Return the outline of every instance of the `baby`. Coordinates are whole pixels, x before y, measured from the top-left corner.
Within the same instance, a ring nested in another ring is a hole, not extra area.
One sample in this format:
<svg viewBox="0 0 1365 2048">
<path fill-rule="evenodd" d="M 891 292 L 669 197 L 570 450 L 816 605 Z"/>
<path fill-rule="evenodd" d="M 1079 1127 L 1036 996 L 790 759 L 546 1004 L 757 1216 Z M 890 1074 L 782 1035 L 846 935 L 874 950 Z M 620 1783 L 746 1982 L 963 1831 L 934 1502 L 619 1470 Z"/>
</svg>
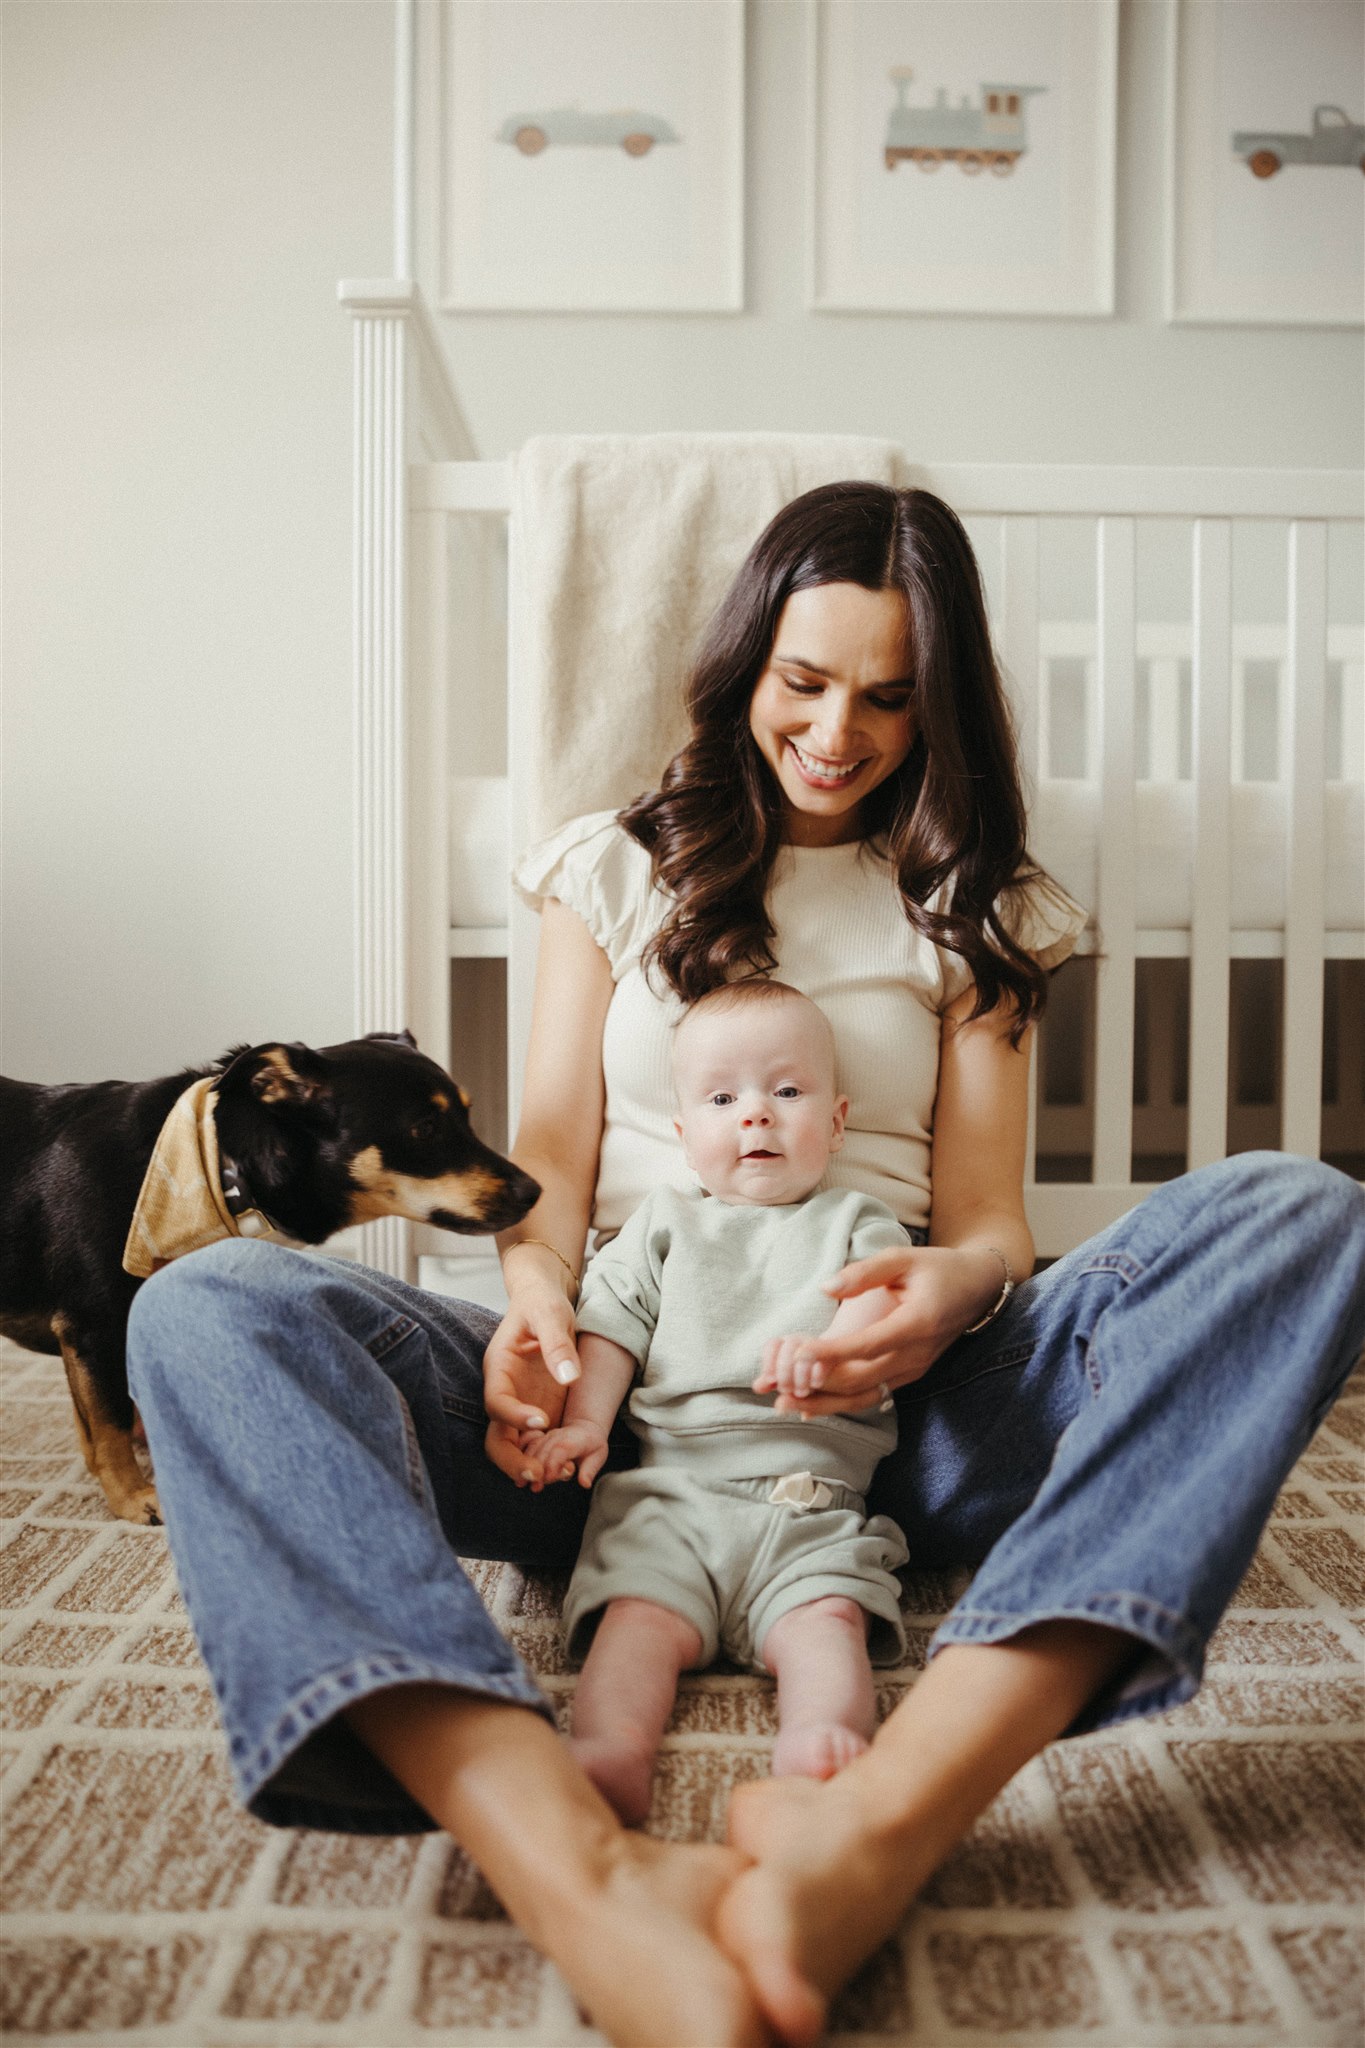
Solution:
<svg viewBox="0 0 1365 2048">
<path fill-rule="evenodd" d="M 887 1312 L 886 1291 L 873 1290 L 831 1309 L 821 1284 L 850 1261 L 907 1241 L 887 1206 L 853 1191 L 816 1188 L 841 1142 L 849 1102 L 836 1094 L 833 1036 L 821 1010 L 790 986 L 756 978 L 718 990 L 689 1009 L 675 1035 L 676 1127 L 701 1188 L 656 1190 L 587 1268 L 577 1313 L 582 1376 L 570 1389 L 560 1427 L 523 1440 L 540 1477 L 592 1485 L 607 1458 L 609 1429 L 628 1391 L 630 1425 L 642 1444 L 638 1469 L 608 1473 L 597 1487 L 564 1612 L 571 1652 L 591 1641 L 575 1698 L 572 1743 L 585 1769 L 627 1823 L 645 1818 L 653 1764 L 683 1670 L 707 1665 L 722 1647 L 734 1661 L 777 1676 L 779 1724 L 773 1772 L 828 1778 L 868 1746 L 875 1718 L 871 1661 L 896 1662 L 905 1650 L 894 1570 L 908 1558 L 901 1532 L 885 1517 L 866 1518 L 863 1498 L 878 1460 L 895 1446 L 894 1410 L 803 1418 L 797 1409 L 809 1385 L 801 1338 L 861 1328 Z"/>
</svg>

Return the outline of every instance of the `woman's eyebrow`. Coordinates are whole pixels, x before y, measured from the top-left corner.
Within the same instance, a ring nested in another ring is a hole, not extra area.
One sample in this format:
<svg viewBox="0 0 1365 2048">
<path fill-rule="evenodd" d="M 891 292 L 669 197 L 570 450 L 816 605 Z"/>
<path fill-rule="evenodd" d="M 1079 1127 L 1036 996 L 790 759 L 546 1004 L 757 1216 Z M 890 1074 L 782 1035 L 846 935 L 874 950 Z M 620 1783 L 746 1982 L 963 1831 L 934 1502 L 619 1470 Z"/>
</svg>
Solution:
<svg viewBox="0 0 1365 2048">
<path fill-rule="evenodd" d="M 806 658 L 774 651 L 772 660 L 781 666 L 798 668 L 827 680 L 836 681 L 841 680 L 835 673 Z M 914 688 L 913 677 L 899 677 L 875 682 L 865 685 L 866 689 Z"/>
</svg>

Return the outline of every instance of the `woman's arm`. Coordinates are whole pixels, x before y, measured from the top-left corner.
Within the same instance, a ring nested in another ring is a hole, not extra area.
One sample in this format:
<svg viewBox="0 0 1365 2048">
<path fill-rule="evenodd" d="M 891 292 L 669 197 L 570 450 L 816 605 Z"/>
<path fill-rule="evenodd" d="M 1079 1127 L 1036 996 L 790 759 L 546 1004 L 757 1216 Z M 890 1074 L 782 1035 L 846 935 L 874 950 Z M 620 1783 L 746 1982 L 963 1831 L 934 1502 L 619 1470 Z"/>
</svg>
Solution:
<svg viewBox="0 0 1365 2048">
<path fill-rule="evenodd" d="M 842 1337 L 833 1331 L 804 1345 L 812 1386 L 823 1389 L 799 1404 L 809 1413 L 849 1411 L 876 1404 L 884 1387 L 906 1384 L 921 1376 L 962 1332 L 990 1310 L 1002 1291 L 1005 1259 L 1016 1282 L 1030 1273 L 1035 1255 L 1023 1207 L 1023 1175 L 1027 1128 L 1029 1037 L 1017 1051 L 1009 1042 L 1010 1012 L 1004 1007 L 968 1023 L 972 1000 L 970 990 L 945 1013 L 941 1038 L 933 1147 L 930 1246 L 882 1252 L 844 1268 L 827 1286 L 840 1301 L 883 1287 L 896 1298 L 892 1311 L 861 1331 Z"/>
<path fill-rule="evenodd" d="M 519 1436 L 524 1429 L 551 1426 L 561 1413 L 564 1386 L 578 1376 L 573 1310 L 592 1206 L 605 1107 L 601 1040 L 613 988 L 609 961 L 578 914 L 556 900 L 546 900 L 543 912 L 522 1112 L 512 1157 L 541 1183 L 542 1197 L 519 1225 L 498 1237 L 510 1307 L 489 1345 L 485 1360 L 485 1400 L 491 1419 L 487 1442 L 488 1455 L 511 1477 L 520 1476 Z"/>
<path fill-rule="evenodd" d="M 1017 1282 L 1032 1272 L 1035 1249 L 1024 1211 L 1023 1188 L 1027 1132 L 1031 1029 L 1017 1050 L 1009 1043 L 1010 1013 L 998 1010 L 967 1023 L 972 999 L 970 990 L 947 1011 L 942 1028 L 932 1156 L 931 1245 L 960 1250 L 996 1249 L 1006 1257 Z M 983 1265 L 983 1297 L 978 1313 L 984 1313 L 1001 1291 L 1000 1259 L 987 1256 Z"/>
</svg>

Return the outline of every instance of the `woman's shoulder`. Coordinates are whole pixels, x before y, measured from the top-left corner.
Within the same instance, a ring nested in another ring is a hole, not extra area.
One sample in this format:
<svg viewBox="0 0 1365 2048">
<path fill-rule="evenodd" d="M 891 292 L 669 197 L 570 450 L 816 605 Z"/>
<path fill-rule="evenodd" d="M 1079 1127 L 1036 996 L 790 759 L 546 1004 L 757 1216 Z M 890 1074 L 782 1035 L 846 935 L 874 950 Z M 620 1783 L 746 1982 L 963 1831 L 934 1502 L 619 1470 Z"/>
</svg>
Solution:
<svg viewBox="0 0 1365 2048">
<path fill-rule="evenodd" d="M 999 893 L 995 901 L 995 913 L 1013 941 L 1048 973 L 1072 955 L 1090 914 L 1042 869 L 1023 874 Z M 951 1003 L 971 985 L 971 974 L 961 956 L 944 950 L 944 1000 Z"/>
<path fill-rule="evenodd" d="M 615 811 L 599 811 L 574 819 L 532 846 L 515 865 L 512 880 L 523 900 L 538 910 L 547 898 L 560 901 L 579 913 L 615 967 L 634 944 L 653 895 L 652 863 L 649 854 L 622 826 Z"/>
</svg>

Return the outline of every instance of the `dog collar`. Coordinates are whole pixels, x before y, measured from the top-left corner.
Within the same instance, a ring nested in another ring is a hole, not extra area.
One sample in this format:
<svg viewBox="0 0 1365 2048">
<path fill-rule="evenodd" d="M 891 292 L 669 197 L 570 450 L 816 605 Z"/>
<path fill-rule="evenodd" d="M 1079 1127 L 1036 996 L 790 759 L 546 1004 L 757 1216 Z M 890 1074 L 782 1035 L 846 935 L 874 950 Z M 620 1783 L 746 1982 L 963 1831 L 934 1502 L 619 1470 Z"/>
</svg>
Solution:
<svg viewBox="0 0 1365 2048">
<path fill-rule="evenodd" d="M 246 1178 L 236 1163 L 220 1153 L 218 1167 L 220 1184 L 225 1204 L 232 1216 L 241 1235 L 249 1237 L 263 1236 L 278 1232 L 278 1226 L 255 1201 Z"/>
</svg>

